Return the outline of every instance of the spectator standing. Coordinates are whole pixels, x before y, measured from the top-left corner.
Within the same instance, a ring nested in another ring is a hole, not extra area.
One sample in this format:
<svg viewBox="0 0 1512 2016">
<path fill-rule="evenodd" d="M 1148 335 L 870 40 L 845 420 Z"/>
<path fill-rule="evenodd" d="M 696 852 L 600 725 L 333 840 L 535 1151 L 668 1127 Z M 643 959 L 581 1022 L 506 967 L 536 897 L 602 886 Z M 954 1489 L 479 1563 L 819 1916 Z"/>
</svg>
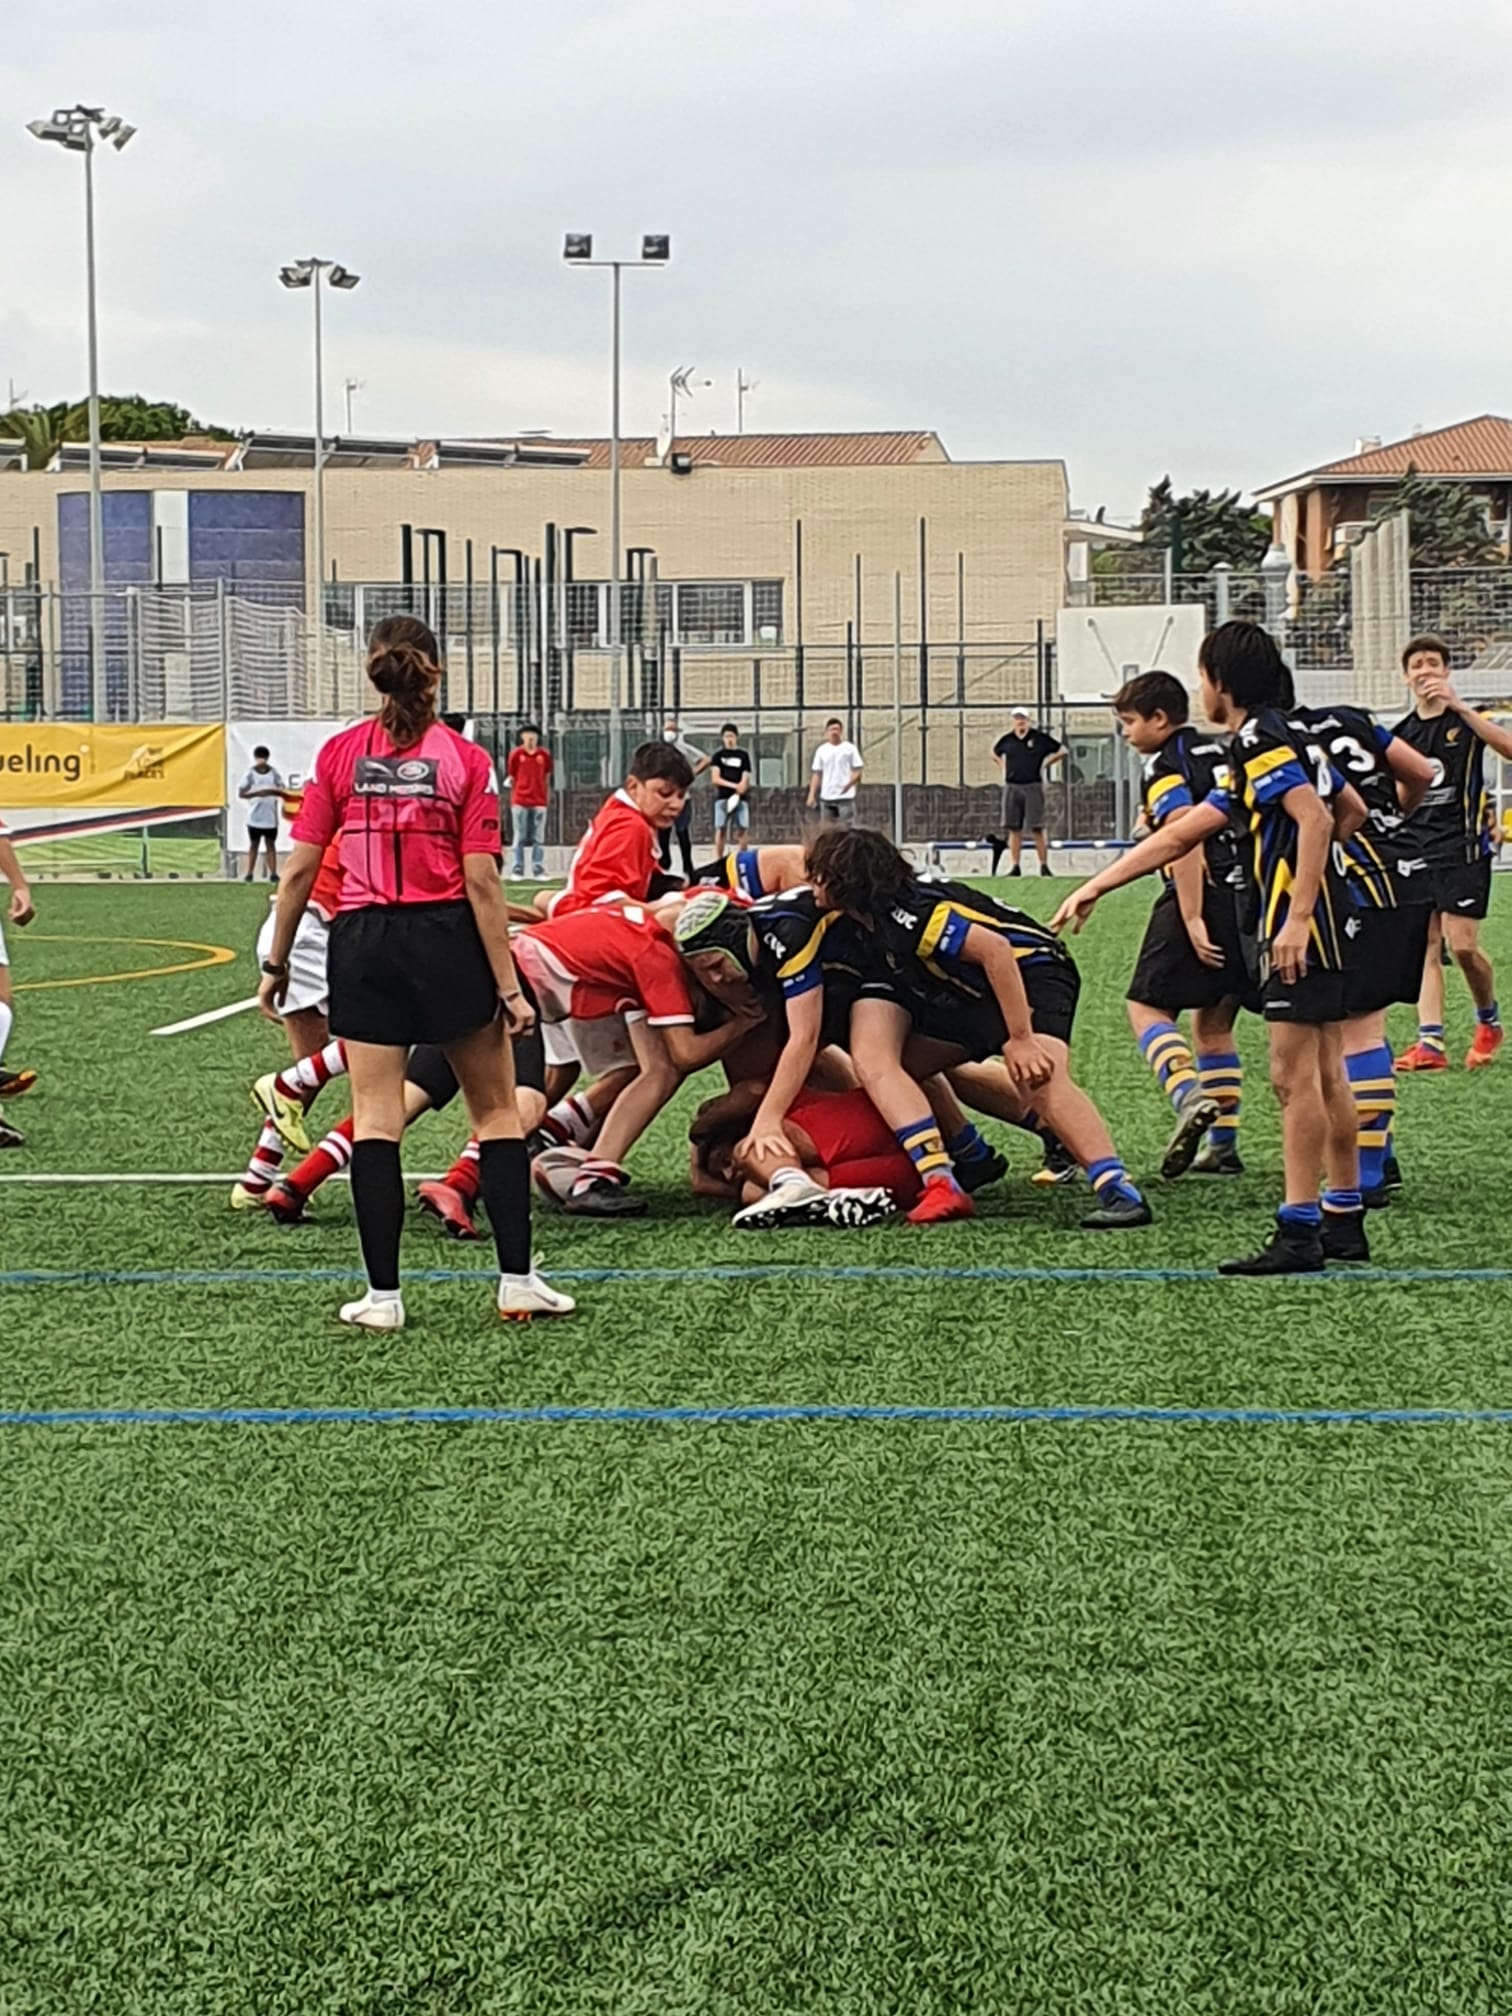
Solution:
<svg viewBox="0 0 1512 2016">
<path fill-rule="evenodd" d="M 807 807 L 812 810 L 817 803 L 824 821 L 849 821 L 855 819 L 857 790 L 863 768 L 863 759 L 857 746 L 845 737 L 843 722 L 832 717 L 826 724 L 824 740 L 816 748 L 812 761 Z"/>
<path fill-rule="evenodd" d="M 664 873 L 671 870 L 672 839 L 675 833 L 681 858 L 684 880 L 691 882 L 694 873 L 691 838 L 692 803 L 691 795 L 685 802 L 673 825 L 661 832 L 659 842 L 661 867 Z M 684 739 L 676 716 L 668 715 L 664 718 L 663 741 L 675 747 L 688 763 L 695 779 L 712 764 L 709 755 Z"/>
<path fill-rule="evenodd" d="M 280 813 L 280 800 L 286 789 L 285 780 L 271 764 L 269 749 L 264 745 L 254 749 L 252 766 L 243 777 L 238 796 L 249 805 L 247 816 L 248 856 L 245 883 L 254 881 L 260 849 L 266 848 L 270 882 L 278 879 L 277 843 Z"/>
<path fill-rule="evenodd" d="M 1065 760 L 1065 748 L 1058 739 L 1033 725 L 1029 709 L 1018 706 L 1012 710 L 1010 730 L 995 743 L 992 754 L 1002 773 L 1002 823 L 1007 836 L 1011 876 L 1021 876 L 1021 849 L 1025 825 L 1031 830 L 1042 876 L 1050 875 L 1045 817 L 1044 772 Z M 1001 841 L 995 839 L 994 873 L 1002 851 Z"/>
<path fill-rule="evenodd" d="M 749 792 L 753 779 L 753 763 L 749 752 L 740 744 L 739 729 L 728 721 L 721 730 L 721 748 L 715 752 L 711 765 L 714 794 L 714 822 L 716 841 L 716 858 L 724 858 L 731 833 L 737 835 L 737 845 L 748 844 L 751 817 Z"/>
<path fill-rule="evenodd" d="M 517 746 L 509 752 L 506 769 L 511 796 L 513 851 L 510 874 L 514 880 L 524 880 L 526 848 L 533 850 L 533 880 L 542 881 L 544 874 L 544 849 L 547 812 L 554 761 L 549 751 L 542 746 L 539 727 L 528 723 L 520 729 Z"/>
</svg>

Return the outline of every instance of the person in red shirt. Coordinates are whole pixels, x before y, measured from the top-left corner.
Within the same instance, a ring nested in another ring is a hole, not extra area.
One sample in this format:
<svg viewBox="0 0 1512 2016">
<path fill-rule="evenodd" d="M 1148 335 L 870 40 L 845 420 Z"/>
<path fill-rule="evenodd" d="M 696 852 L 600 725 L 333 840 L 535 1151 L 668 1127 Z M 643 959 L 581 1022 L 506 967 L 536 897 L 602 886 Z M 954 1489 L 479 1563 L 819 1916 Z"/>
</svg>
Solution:
<svg viewBox="0 0 1512 2016">
<path fill-rule="evenodd" d="M 749 1034 L 751 1019 L 733 1015 L 708 1033 L 696 1033 L 694 1000 L 688 970 L 668 932 L 644 906 L 606 903 L 527 927 L 515 940 L 515 958 L 539 1006 L 548 1063 L 579 1063 L 590 1076 L 635 1070 L 604 1118 L 593 1155 L 585 1161 L 564 1208 L 571 1214 L 601 1217 L 638 1215 L 646 1209 L 645 1199 L 630 1194 L 622 1159 L 687 1076 L 731 1052 Z"/>
<path fill-rule="evenodd" d="M 535 1008 L 514 969 L 500 869 L 499 796 L 488 755 L 437 719 L 437 698 L 443 675 L 435 636 L 417 617 L 396 615 L 377 624 L 369 640 L 367 675 L 383 699 L 378 715 L 334 736 L 322 746 L 292 835 L 295 844 L 282 882 L 261 997 L 276 1007 L 289 990 L 291 950 L 326 848 L 340 832 L 341 899 L 329 946 L 330 1028 L 345 1044 L 353 1097 L 352 1193 L 369 1285 L 366 1296 L 341 1308 L 343 1322 L 394 1332 L 404 1327 L 398 1261 L 404 1202 L 399 1146 L 405 1123 L 405 1070 L 413 1045 L 438 1044 L 456 1075 L 480 1143 L 480 1184 L 499 1253 L 498 1311 L 506 1317 L 569 1313 L 574 1305 L 535 1274 L 530 1256 L 529 1175 L 508 1037 L 525 1038 L 535 1026 Z"/>
<path fill-rule="evenodd" d="M 519 732 L 519 742 L 507 757 L 506 770 L 511 796 L 513 855 L 509 873 L 513 880 L 524 880 L 526 847 L 533 850 L 533 880 L 540 881 L 544 874 L 544 847 L 550 786 L 554 765 L 551 753 L 541 745 L 539 728 L 527 723 Z"/>
<path fill-rule="evenodd" d="M 645 903 L 654 895 L 660 873 L 655 837 L 673 827 L 693 782 L 692 767 L 676 745 L 648 741 L 633 752 L 625 785 L 602 804 L 573 856 L 565 887 L 548 901 L 547 913 L 553 920 L 611 898 L 622 902 Z"/>
<path fill-rule="evenodd" d="M 830 1090 L 808 1085 L 785 1116 L 784 1129 L 811 1184 L 826 1195 L 815 1197 L 805 1222 L 854 1226 L 880 1222 L 917 1202 L 922 1186 L 916 1168 L 865 1091 L 858 1087 Z M 768 1194 L 767 1184 L 780 1161 L 743 1137 L 747 1135 L 766 1088 L 762 1082 L 744 1082 L 702 1107 L 690 1131 L 692 1189 L 695 1195 L 756 1203 Z M 837 1216 L 828 1210 L 828 1192 L 851 1192 Z"/>
</svg>

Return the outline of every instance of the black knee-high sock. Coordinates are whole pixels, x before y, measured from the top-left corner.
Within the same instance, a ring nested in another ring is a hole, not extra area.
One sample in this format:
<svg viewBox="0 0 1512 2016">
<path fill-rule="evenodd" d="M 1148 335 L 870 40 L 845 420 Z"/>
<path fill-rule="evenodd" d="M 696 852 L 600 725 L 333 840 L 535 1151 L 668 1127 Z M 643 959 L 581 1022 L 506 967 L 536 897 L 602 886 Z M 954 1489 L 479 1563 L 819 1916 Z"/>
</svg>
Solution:
<svg viewBox="0 0 1512 2016">
<path fill-rule="evenodd" d="M 353 1144 L 350 1178 L 364 1264 L 371 1288 L 396 1291 L 399 1286 L 399 1252 L 404 1203 L 399 1144 L 386 1139 L 361 1139 Z"/>
<path fill-rule="evenodd" d="M 529 1161 L 523 1140 L 498 1138 L 482 1140 L 479 1145 L 480 1186 L 485 1208 L 494 1232 L 500 1272 L 520 1276 L 531 1272 Z"/>
</svg>

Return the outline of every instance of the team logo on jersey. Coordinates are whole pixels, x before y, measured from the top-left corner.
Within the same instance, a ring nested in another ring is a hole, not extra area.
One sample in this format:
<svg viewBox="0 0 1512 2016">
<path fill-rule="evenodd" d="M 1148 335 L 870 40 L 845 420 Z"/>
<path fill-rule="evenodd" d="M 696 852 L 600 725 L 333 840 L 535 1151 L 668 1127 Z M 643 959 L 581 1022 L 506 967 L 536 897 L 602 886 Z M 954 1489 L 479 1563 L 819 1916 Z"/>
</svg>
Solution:
<svg viewBox="0 0 1512 2016">
<path fill-rule="evenodd" d="M 1453 746 L 1458 742 L 1461 732 L 1460 728 L 1456 727 L 1446 731 L 1445 738 L 1446 744 Z"/>
<path fill-rule="evenodd" d="M 912 929 L 917 927 L 918 919 L 916 915 L 898 906 L 894 906 L 890 912 L 892 919 L 905 929 Z"/>
<path fill-rule="evenodd" d="M 357 758 L 352 787 L 355 796 L 396 799 L 435 799 L 438 795 L 439 764 L 435 758 L 367 756 Z"/>
</svg>

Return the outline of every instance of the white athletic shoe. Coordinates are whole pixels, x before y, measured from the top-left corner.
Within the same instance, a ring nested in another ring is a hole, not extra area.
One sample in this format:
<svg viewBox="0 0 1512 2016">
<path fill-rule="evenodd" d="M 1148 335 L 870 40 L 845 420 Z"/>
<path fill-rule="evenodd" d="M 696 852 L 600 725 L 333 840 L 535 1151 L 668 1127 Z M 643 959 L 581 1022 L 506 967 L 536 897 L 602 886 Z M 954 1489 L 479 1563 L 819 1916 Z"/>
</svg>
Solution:
<svg viewBox="0 0 1512 2016">
<path fill-rule="evenodd" d="M 897 1205 L 892 1193 L 884 1187 L 840 1188 L 827 1193 L 826 1223 L 835 1227 L 856 1228 L 880 1224 L 897 1215 Z"/>
<path fill-rule="evenodd" d="M 785 1226 L 817 1225 L 829 1222 L 827 1212 L 831 1192 L 805 1178 L 800 1181 L 786 1183 L 733 1214 L 732 1225 L 737 1228 L 754 1230 Z"/>
<path fill-rule="evenodd" d="M 287 1146 L 302 1155 L 309 1154 L 311 1146 L 304 1122 L 305 1117 L 303 1104 L 277 1090 L 277 1073 L 267 1073 L 254 1083 L 250 1095 L 253 1104 L 274 1126 Z"/>
<path fill-rule="evenodd" d="M 343 1323 L 375 1331 L 395 1332 L 403 1330 L 405 1319 L 402 1299 L 375 1301 L 368 1292 L 362 1298 L 341 1306 L 338 1316 Z"/>
<path fill-rule="evenodd" d="M 497 1297 L 498 1313 L 503 1320 L 528 1320 L 534 1316 L 564 1316 L 573 1313 L 577 1306 L 573 1298 L 555 1289 L 535 1270 L 524 1276 L 500 1276 Z"/>
<path fill-rule="evenodd" d="M 229 1199 L 229 1206 L 234 1211 L 247 1211 L 266 1208 L 267 1191 L 254 1191 L 240 1181 L 233 1185 Z"/>
</svg>

